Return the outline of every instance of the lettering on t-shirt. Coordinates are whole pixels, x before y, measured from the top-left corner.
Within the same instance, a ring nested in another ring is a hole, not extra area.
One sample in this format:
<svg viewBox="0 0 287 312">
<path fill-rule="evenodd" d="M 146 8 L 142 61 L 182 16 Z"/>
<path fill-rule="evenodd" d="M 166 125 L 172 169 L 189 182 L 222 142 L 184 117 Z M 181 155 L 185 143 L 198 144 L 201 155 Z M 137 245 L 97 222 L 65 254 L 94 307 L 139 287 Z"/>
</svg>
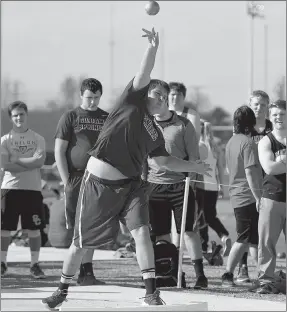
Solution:
<svg viewBox="0 0 287 312">
<path fill-rule="evenodd" d="M 104 119 L 88 117 L 78 117 L 77 122 L 77 124 L 75 128 L 75 132 L 78 132 L 83 130 L 100 131 L 101 131 L 105 121 Z"/>
<path fill-rule="evenodd" d="M 259 134 L 257 135 L 252 137 L 253 140 L 257 145 L 261 139 L 266 135 L 264 134 Z"/>
<path fill-rule="evenodd" d="M 28 153 L 30 152 L 34 152 L 37 145 L 37 142 L 33 140 L 29 139 L 26 139 L 26 141 L 24 136 L 20 136 L 20 138 L 15 138 L 10 142 L 11 146 L 11 150 L 15 153 L 23 155 Z"/>
<path fill-rule="evenodd" d="M 145 114 L 144 117 L 143 123 L 145 128 L 152 139 L 154 141 L 156 141 L 158 137 L 158 135 L 157 131 L 154 126 L 152 120 L 148 117 L 149 116 Z"/>
</svg>

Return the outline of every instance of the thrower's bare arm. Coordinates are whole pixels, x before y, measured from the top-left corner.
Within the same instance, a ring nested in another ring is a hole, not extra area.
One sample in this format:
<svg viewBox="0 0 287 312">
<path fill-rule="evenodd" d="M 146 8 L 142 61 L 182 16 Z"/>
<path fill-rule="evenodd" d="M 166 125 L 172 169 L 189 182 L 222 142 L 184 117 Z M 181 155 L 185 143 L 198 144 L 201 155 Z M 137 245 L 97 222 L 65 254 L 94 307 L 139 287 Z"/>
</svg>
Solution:
<svg viewBox="0 0 287 312">
<path fill-rule="evenodd" d="M 179 172 L 193 172 L 210 176 L 209 171 L 210 173 L 211 169 L 209 165 L 199 160 L 197 161 L 189 161 L 183 160 L 174 156 L 156 156 L 158 157 L 153 157 L 153 159 L 158 166 L 165 169 L 172 171 Z"/>
<path fill-rule="evenodd" d="M 140 68 L 135 77 L 133 83 L 133 88 L 136 90 L 142 89 L 144 87 L 149 84 L 150 80 L 150 76 L 155 64 L 155 59 L 159 44 L 159 34 L 155 32 L 154 28 L 150 31 L 143 29 L 144 33 L 146 34 L 141 36 L 143 37 L 147 37 L 149 42 L 148 46 L 146 50 L 140 66 Z"/>
</svg>

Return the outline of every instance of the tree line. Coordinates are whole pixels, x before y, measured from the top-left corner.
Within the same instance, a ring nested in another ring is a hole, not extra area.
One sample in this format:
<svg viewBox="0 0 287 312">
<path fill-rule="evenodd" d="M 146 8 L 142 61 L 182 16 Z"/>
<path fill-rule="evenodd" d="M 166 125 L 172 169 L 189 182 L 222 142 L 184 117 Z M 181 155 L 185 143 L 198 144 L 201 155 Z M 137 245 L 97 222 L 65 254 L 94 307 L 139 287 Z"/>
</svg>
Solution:
<svg viewBox="0 0 287 312">
<path fill-rule="evenodd" d="M 82 80 L 86 78 L 85 76 L 76 77 L 68 76 L 63 81 L 60 86 L 59 99 L 49 99 L 45 102 L 43 107 L 32 110 L 29 111 L 29 126 L 34 130 L 43 136 L 46 140 L 47 150 L 53 150 L 54 146 L 54 135 L 57 124 L 61 116 L 65 111 L 73 108 L 79 105 L 80 101 L 79 92 Z M 199 113 L 202 118 L 208 121 L 213 125 L 231 125 L 232 121 L 232 116 L 223 107 L 212 105 L 208 96 L 203 90 L 198 88 L 194 92 L 191 100 L 186 100 L 186 106 L 195 108 Z M 8 104 L 15 100 L 21 100 L 21 90 L 24 84 L 17 80 L 10 80 L 4 77 L 2 84 L 1 101 L 2 105 L 1 118 L 1 131 L 2 135 L 10 130 L 11 126 L 8 116 L 6 108 Z M 279 99 L 286 99 L 285 88 L 285 76 L 279 80 L 275 86 L 274 91 L 275 96 L 274 100 Z M 225 141 L 226 132 L 220 133 L 216 136 L 222 136 L 223 141 Z"/>
</svg>

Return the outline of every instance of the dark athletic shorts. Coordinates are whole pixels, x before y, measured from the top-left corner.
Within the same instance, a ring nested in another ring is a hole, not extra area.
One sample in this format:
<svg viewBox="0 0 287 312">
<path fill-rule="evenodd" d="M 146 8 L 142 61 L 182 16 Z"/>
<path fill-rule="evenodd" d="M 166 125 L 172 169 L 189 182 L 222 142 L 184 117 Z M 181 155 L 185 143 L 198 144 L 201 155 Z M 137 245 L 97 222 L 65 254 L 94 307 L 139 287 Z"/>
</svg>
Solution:
<svg viewBox="0 0 287 312">
<path fill-rule="evenodd" d="M 236 218 L 237 241 L 237 242 L 242 243 L 248 243 L 256 245 L 258 245 L 258 223 L 259 215 L 256 209 L 256 203 L 253 203 L 246 206 L 234 209 L 235 218 Z"/>
<path fill-rule="evenodd" d="M 79 172 L 74 172 L 70 173 L 65 189 L 65 208 L 66 228 L 69 229 L 73 229 L 74 227 L 75 222 L 76 210 L 81 183 L 84 173 L 84 171 L 77 171 Z"/>
<path fill-rule="evenodd" d="M 119 221 L 126 225 L 129 231 L 145 226 L 149 226 L 147 185 L 140 180 L 124 179 L 115 181 L 102 179 L 97 177 L 86 170 L 82 182 L 77 207 L 75 223 L 74 238 L 73 238 L 75 246 L 82 248 L 90 248 L 95 249 L 115 242 L 119 231 Z"/>
<path fill-rule="evenodd" d="M 22 190 L 10 189 L 1 189 L 1 229 L 9 231 L 16 231 L 18 224 L 19 220 L 19 216 L 21 216 L 21 225 L 22 229 L 31 230 L 36 230 L 41 229 L 45 227 L 43 220 L 44 213 L 43 198 L 41 191 Z"/>
<path fill-rule="evenodd" d="M 149 209 L 151 230 L 151 234 L 157 236 L 161 235 L 170 234 L 171 232 L 172 211 L 174 212 L 175 222 L 177 233 L 180 233 L 181 229 L 184 195 L 185 186 L 185 182 L 181 182 L 174 184 L 158 184 L 150 183 L 149 196 Z M 189 188 L 188 204 L 186 218 L 186 224 L 185 231 L 193 231 L 194 227 L 195 217 L 195 197 L 192 187 Z"/>
</svg>

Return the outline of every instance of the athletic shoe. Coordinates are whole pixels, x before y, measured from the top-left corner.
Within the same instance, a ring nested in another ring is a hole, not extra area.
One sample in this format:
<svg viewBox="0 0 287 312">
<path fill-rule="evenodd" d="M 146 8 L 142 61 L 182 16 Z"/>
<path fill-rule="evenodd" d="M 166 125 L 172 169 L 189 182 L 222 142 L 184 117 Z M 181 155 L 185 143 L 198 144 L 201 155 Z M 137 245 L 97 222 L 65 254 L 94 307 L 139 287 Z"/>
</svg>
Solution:
<svg viewBox="0 0 287 312">
<path fill-rule="evenodd" d="M 160 297 L 160 292 L 161 291 L 157 290 L 152 294 L 147 295 L 144 297 L 140 299 L 144 299 L 143 303 L 142 304 L 147 306 L 148 305 L 165 305 L 165 303 Z"/>
<path fill-rule="evenodd" d="M 279 294 L 280 292 L 280 290 L 275 286 L 276 285 L 272 283 L 269 283 L 265 284 L 260 287 L 256 290 L 256 293 L 261 294 Z"/>
<path fill-rule="evenodd" d="M 232 245 L 231 239 L 228 237 L 224 236 L 223 238 L 222 236 L 222 241 L 224 245 L 222 256 L 224 257 L 229 256 L 229 255 Z"/>
<path fill-rule="evenodd" d="M 95 278 L 93 271 L 92 263 L 91 263 L 87 266 L 86 264 L 86 271 L 85 269 L 81 264 L 81 267 L 80 272 L 77 280 L 77 284 L 81 286 L 101 285 L 103 285 L 106 283 Z"/>
<path fill-rule="evenodd" d="M 248 267 L 246 265 L 242 265 L 239 269 L 238 274 L 236 280 L 239 283 L 249 283 L 250 281 L 250 279 L 248 273 Z"/>
<path fill-rule="evenodd" d="M 30 268 L 30 272 L 32 276 L 36 279 L 45 279 L 46 277 L 44 273 L 40 267 L 38 263 L 36 263 Z"/>
<path fill-rule="evenodd" d="M 133 241 L 128 243 L 125 245 L 126 250 L 130 252 L 136 252 L 136 249 L 135 242 Z"/>
<path fill-rule="evenodd" d="M 105 285 L 105 282 L 103 281 L 99 281 L 101 280 L 96 279 L 93 273 L 94 272 L 87 272 L 83 277 L 83 278 L 79 284 L 80 286 L 84 286 L 99 285 Z"/>
<path fill-rule="evenodd" d="M 234 279 L 234 277 L 232 273 L 228 272 L 227 272 L 222 275 L 222 287 L 232 287 L 236 286 L 233 279 Z"/>
<path fill-rule="evenodd" d="M 49 297 L 42 299 L 42 304 L 47 308 L 51 310 L 59 310 L 56 308 L 59 308 L 62 304 L 64 302 L 68 300 L 66 298 L 68 293 L 67 290 L 59 290 L 59 289 L 56 291 Z"/>
<path fill-rule="evenodd" d="M 84 275 L 82 274 L 80 273 L 82 272 L 80 272 L 77 279 L 77 284 L 80 285 L 84 279 Z"/>
<path fill-rule="evenodd" d="M 207 289 L 208 287 L 208 281 L 206 277 L 204 276 L 199 276 L 197 279 L 197 280 L 195 284 L 194 289 L 200 290 L 203 289 Z"/>
<path fill-rule="evenodd" d="M 261 285 L 259 280 L 254 280 L 251 285 L 248 289 L 249 292 L 255 292 L 263 285 Z"/>
<path fill-rule="evenodd" d="M 1 262 L 1 276 L 2 278 L 5 274 L 6 276 L 7 270 L 7 265 L 3 262 Z"/>
<path fill-rule="evenodd" d="M 222 248 L 222 245 L 218 245 L 213 241 L 211 242 L 212 248 L 212 252 L 204 253 L 203 252 L 203 257 L 207 260 L 209 265 L 214 266 L 219 266 L 223 265 L 223 259 L 220 252 Z"/>
</svg>

